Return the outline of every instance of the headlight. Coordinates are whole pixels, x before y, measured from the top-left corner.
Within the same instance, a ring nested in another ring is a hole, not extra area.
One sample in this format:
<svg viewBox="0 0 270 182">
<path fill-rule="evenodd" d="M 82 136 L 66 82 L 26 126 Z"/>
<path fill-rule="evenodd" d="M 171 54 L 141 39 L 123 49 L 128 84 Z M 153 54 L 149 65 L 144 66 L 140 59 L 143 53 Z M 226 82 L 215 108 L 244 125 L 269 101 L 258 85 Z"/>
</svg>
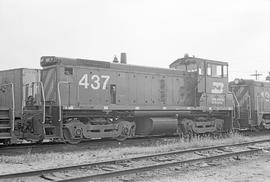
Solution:
<svg viewBox="0 0 270 182">
<path fill-rule="evenodd" d="M 240 82 L 240 80 L 239 79 L 235 79 L 234 82 L 235 84 L 239 84 Z"/>
</svg>

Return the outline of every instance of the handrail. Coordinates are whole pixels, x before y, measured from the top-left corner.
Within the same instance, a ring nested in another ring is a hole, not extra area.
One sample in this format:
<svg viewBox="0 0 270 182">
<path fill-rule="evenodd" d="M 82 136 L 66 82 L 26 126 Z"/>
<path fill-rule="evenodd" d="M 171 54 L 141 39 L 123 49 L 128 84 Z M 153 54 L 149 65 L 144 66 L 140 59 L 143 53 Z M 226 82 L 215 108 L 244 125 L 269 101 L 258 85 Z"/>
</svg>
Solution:
<svg viewBox="0 0 270 182">
<path fill-rule="evenodd" d="M 236 114 L 235 109 L 233 111 L 233 118 L 235 118 Z M 235 104 L 233 102 L 233 108 L 235 108 Z"/>
<path fill-rule="evenodd" d="M 15 119 L 15 98 L 14 85 L 15 84 L 11 83 L 12 93 L 12 131 L 14 131 Z"/>
<path fill-rule="evenodd" d="M 252 116 L 251 111 L 251 98 L 252 97 L 248 96 L 249 106 L 249 118 L 250 120 Z"/>
<path fill-rule="evenodd" d="M 231 93 L 233 96 L 236 102 L 238 107 L 240 106 L 239 102 L 234 92 L 229 92 L 227 93 Z"/>
<path fill-rule="evenodd" d="M 260 104 L 260 108 L 259 107 L 259 97 L 257 94 L 256 99 L 257 97 L 256 102 L 257 103 L 256 106 L 257 104 L 256 109 L 259 114 L 259 109 L 261 110 L 261 109 L 262 108 Z M 260 101 L 260 103 L 261 103 L 261 102 Z"/>
<path fill-rule="evenodd" d="M 3 86 L 7 86 L 11 85 L 12 97 L 12 131 L 14 131 L 15 117 L 15 99 L 14 84 L 12 83 L 8 83 L 6 84 L 1 84 L 0 87 Z"/>
<path fill-rule="evenodd" d="M 45 123 L 46 111 L 46 103 L 45 98 L 44 87 L 42 82 L 39 82 L 41 86 L 42 97 L 43 99 L 43 123 L 42 121 L 43 125 Z"/>
<path fill-rule="evenodd" d="M 61 107 L 62 105 L 60 91 L 60 85 L 63 84 L 69 84 L 72 82 L 64 81 L 59 81 L 57 85 L 58 98 L 59 106 L 59 117 L 58 121 L 60 122 L 62 120 L 62 116 Z"/>
<path fill-rule="evenodd" d="M 234 92 L 227 92 L 232 94 L 234 99 L 236 102 L 237 107 L 238 111 L 238 113 L 236 114 L 238 114 L 237 118 L 240 118 L 240 105 L 238 100 Z"/>
</svg>

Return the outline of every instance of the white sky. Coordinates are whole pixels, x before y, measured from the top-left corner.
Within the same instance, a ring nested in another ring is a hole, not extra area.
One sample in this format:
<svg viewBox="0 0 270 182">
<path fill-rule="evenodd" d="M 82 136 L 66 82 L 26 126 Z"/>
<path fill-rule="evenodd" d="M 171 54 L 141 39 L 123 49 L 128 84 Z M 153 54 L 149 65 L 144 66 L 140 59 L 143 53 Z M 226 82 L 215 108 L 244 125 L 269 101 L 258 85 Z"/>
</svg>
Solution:
<svg viewBox="0 0 270 182">
<path fill-rule="evenodd" d="M 20 67 L 39 68 L 39 58 L 44 55 L 50 55 L 75 58 L 86 58 L 98 60 L 112 61 L 115 54 L 119 57 L 121 52 L 127 52 L 128 63 L 167 68 L 169 64 L 186 53 L 197 57 L 229 62 L 230 80 L 239 77 L 253 78 L 249 75 L 257 71 L 264 74 L 263 79 L 270 70 L 270 0 L 205 0 L 201 1 L 191 0 L 184 1 L 176 0 L 88 0 L 23 0 L 0 0 L 0 70 Z"/>
</svg>

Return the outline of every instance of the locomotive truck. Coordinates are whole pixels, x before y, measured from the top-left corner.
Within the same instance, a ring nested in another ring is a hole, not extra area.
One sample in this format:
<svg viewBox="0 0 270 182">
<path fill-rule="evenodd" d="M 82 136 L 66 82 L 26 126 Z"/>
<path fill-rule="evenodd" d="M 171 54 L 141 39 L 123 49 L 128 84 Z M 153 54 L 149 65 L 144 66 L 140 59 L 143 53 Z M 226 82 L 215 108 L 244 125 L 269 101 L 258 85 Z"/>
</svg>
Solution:
<svg viewBox="0 0 270 182">
<path fill-rule="evenodd" d="M 61 141 L 75 144 L 83 140 L 102 138 L 112 138 L 123 140 L 129 137 L 170 134 L 207 133 L 223 131 L 232 129 L 235 115 L 235 104 L 233 95 L 228 88 L 228 63 L 186 56 L 173 62 L 169 69 L 141 66 L 126 64 L 126 55 L 122 54 L 120 63 L 80 59 L 76 59 L 48 56 L 42 56 L 40 62 L 42 69 L 28 69 L 24 68 L 0 71 L 0 143 L 8 144 L 26 140 L 33 142 L 40 142 L 44 140 Z"/>
</svg>

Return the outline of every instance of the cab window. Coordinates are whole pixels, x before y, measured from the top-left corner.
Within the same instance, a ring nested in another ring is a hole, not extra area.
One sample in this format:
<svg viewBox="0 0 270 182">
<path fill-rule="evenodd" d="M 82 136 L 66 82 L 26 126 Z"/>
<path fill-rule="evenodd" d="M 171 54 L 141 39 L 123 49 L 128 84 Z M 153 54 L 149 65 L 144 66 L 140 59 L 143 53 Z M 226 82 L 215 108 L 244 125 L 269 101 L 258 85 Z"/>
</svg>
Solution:
<svg viewBox="0 0 270 182">
<path fill-rule="evenodd" d="M 222 77 L 222 65 L 213 65 L 212 69 L 213 71 L 212 72 L 212 76 L 215 77 Z"/>
<path fill-rule="evenodd" d="M 66 67 L 64 69 L 64 74 L 67 75 L 73 75 L 73 69 L 74 68 Z"/>
<path fill-rule="evenodd" d="M 227 65 L 223 65 L 223 77 L 228 77 L 228 66 Z"/>
<path fill-rule="evenodd" d="M 222 65 L 214 64 L 208 64 L 207 70 L 207 74 L 208 76 L 217 77 L 222 77 L 222 71 L 223 73 Z"/>
<path fill-rule="evenodd" d="M 190 64 L 188 65 L 187 66 L 187 71 L 190 72 L 197 72 L 197 65 L 195 64 Z"/>
<path fill-rule="evenodd" d="M 207 70 L 207 75 L 210 76 L 212 75 L 212 70 L 211 66 L 208 65 Z"/>
<path fill-rule="evenodd" d="M 199 65 L 198 68 L 198 74 L 200 75 L 204 75 L 204 70 L 202 65 Z"/>
<path fill-rule="evenodd" d="M 175 69 L 183 71 L 186 71 L 186 65 L 177 65 L 175 68 Z"/>
</svg>

